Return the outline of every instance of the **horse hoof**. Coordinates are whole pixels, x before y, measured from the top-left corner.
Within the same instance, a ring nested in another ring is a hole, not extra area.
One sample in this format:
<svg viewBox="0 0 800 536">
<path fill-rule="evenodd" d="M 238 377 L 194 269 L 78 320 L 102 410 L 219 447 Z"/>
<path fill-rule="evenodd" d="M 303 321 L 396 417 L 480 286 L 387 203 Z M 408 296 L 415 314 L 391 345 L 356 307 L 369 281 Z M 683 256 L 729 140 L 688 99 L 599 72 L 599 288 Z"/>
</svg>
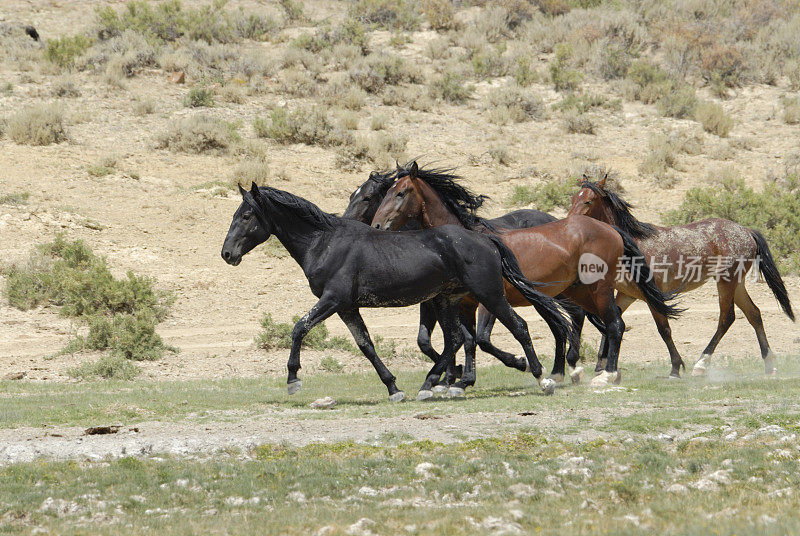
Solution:
<svg viewBox="0 0 800 536">
<path fill-rule="evenodd" d="M 583 367 L 577 367 L 570 371 L 570 377 L 573 384 L 577 385 L 581 383 L 583 379 L 584 369 Z"/>
<path fill-rule="evenodd" d="M 550 379 L 543 379 L 540 383 L 540 387 L 545 395 L 551 395 L 555 392 L 556 382 Z"/>
<path fill-rule="evenodd" d="M 405 393 L 403 391 L 399 391 L 391 395 L 389 395 L 389 398 L 390 402 L 399 402 L 403 401 L 406 397 Z"/>
<path fill-rule="evenodd" d="M 621 373 L 619 370 L 616 372 L 616 376 L 613 381 L 613 382 L 615 385 L 619 385 L 621 383 L 622 377 Z"/>
<path fill-rule="evenodd" d="M 439 395 L 446 393 L 448 390 L 448 386 L 443 384 L 437 384 L 432 388 L 432 392 L 435 394 L 441 394 Z"/>
<path fill-rule="evenodd" d="M 709 360 L 710 356 L 703 355 L 695 364 L 692 370 L 692 376 L 703 376 L 706 374 L 707 368 L 710 365 Z"/>
<path fill-rule="evenodd" d="M 555 382 L 560 383 L 564 381 L 564 374 L 562 373 L 558 373 L 554 374 L 550 374 L 549 379 Z"/>
<path fill-rule="evenodd" d="M 302 386 L 302 380 L 298 380 L 287 384 L 287 391 L 289 395 L 292 395 L 296 393 L 301 390 Z"/>
<path fill-rule="evenodd" d="M 447 398 L 461 398 L 465 396 L 465 389 L 459 387 L 451 386 L 446 393 Z"/>
<path fill-rule="evenodd" d="M 681 378 L 680 374 L 676 372 L 671 372 L 668 378 L 670 380 L 680 380 Z"/>
<path fill-rule="evenodd" d="M 621 373 L 617 372 L 613 372 L 603 371 L 599 376 L 594 377 L 590 383 L 590 386 L 594 388 L 600 388 L 605 387 L 609 385 L 609 383 L 619 384 L 621 380 Z"/>
<path fill-rule="evenodd" d="M 416 398 L 417 401 L 422 401 L 427 400 L 431 398 L 433 398 L 434 394 L 433 391 L 429 390 L 420 390 Z"/>
<path fill-rule="evenodd" d="M 772 355 L 768 355 L 764 360 L 765 368 L 765 374 L 769 376 L 773 376 L 777 374 L 777 370 L 774 364 L 774 359 Z"/>
</svg>

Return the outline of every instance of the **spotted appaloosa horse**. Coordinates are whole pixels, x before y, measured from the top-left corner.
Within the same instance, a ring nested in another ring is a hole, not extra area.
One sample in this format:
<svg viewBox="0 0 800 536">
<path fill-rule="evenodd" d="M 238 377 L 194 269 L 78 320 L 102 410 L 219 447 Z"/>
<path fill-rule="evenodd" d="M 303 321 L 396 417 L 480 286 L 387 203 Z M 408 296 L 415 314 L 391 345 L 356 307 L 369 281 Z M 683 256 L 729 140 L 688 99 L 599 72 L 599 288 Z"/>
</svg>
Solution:
<svg viewBox="0 0 800 536">
<path fill-rule="evenodd" d="M 636 239 L 662 291 L 682 293 L 698 288 L 711 279 L 716 279 L 720 311 L 717 330 L 692 370 L 693 375 L 704 375 L 711 362 L 711 357 L 720 341 L 735 320 L 734 304 L 739 307 L 755 330 L 767 374 L 775 373 L 774 355 L 769 346 L 760 312 L 745 289 L 745 276 L 754 262 L 786 315 L 794 321 L 794 316 L 788 294 L 763 235 L 758 231 L 725 219 L 711 218 L 681 226 L 663 227 L 641 222 L 630 213 L 632 206 L 613 192 L 605 188 L 606 176 L 595 183 L 584 177 L 579 190 L 573 197 L 569 215 L 586 215 L 621 228 Z M 671 336 L 671 329 L 667 318 L 651 307 L 651 312 L 659 332 L 669 351 L 672 365 L 670 377 L 679 377 L 680 369 L 684 364 Z M 623 312 L 639 297 L 638 289 L 627 281 L 618 285 L 617 303 Z M 597 368 L 602 368 L 602 358 L 599 357 Z"/>
</svg>

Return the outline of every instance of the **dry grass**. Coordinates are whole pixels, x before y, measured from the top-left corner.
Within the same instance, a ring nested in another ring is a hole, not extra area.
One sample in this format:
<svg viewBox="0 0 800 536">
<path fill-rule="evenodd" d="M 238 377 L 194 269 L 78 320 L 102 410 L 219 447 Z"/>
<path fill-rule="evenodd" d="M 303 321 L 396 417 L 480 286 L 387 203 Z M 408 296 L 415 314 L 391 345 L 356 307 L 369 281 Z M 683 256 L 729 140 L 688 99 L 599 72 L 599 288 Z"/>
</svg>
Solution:
<svg viewBox="0 0 800 536">
<path fill-rule="evenodd" d="M 236 131 L 235 125 L 207 115 L 194 115 L 180 120 L 172 127 L 158 136 L 155 148 L 165 148 L 176 152 L 199 153 L 210 153 L 223 154 L 228 153 L 241 138 Z"/>
<path fill-rule="evenodd" d="M 782 103 L 783 111 L 782 116 L 785 123 L 790 125 L 794 125 L 800 123 L 800 97 L 787 97 L 782 99 Z"/>
<path fill-rule="evenodd" d="M 704 130 L 720 137 L 727 137 L 734 126 L 734 122 L 732 118 L 725 113 L 721 105 L 710 101 L 705 101 L 698 104 L 695 113 L 696 120 L 702 124 Z"/>
<path fill-rule="evenodd" d="M 15 143 L 41 146 L 66 141 L 68 137 L 65 126 L 64 114 L 60 105 L 53 103 L 33 106 L 11 115 L 7 120 L 5 128 L 7 134 Z"/>
<path fill-rule="evenodd" d="M 578 112 L 577 110 L 571 109 L 564 113 L 563 120 L 563 127 L 567 133 L 590 134 L 596 134 L 596 126 L 594 122 L 588 114 Z"/>
</svg>

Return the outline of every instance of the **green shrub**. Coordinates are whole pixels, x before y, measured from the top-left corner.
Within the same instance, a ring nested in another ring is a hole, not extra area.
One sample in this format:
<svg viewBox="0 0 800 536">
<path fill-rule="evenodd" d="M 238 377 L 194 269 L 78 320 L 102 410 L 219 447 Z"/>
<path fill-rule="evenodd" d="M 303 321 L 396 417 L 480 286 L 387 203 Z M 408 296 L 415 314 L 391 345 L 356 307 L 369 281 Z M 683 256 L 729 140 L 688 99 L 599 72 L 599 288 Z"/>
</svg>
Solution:
<svg viewBox="0 0 800 536">
<path fill-rule="evenodd" d="M 579 113 L 584 113 L 594 108 L 604 108 L 613 111 L 621 111 L 622 107 L 622 102 L 618 99 L 610 99 L 604 96 L 597 94 L 583 94 L 569 93 L 559 102 L 553 106 L 560 111 L 575 110 Z"/>
<path fill-rule="evenodd" d="M 503 76 L 507 73 L 507 66 L 500 53 L 494 46 L 485 46 L 474 52 L 470 59 L 474 74 L 481 79 Z"/>
<path fill-rule="evenodd" d="M 269 122 L 259 117 L 254 122 L 254 128 L 258 136 L 273 139 L 283 144 L 297 143 L 326 146 L 339 145 L 346 141 L 346 137 L 342 132 L 337 130 L 331 122 L 325 109 L 320 107 L 308 108 L 300 108 L 291 112 L 282 107 L 276 107 L 271 111 Z"/>
<path fill-rule="evenodd" d="M 320 362 L 320 368 L 324 371 L 331 373 L 340 373 L 344 370 L 344 366 L 340 362 L 334 358 L 330 356 L 325 356 Z"/>
<path fill-rule="evenodd" d="M 386 86 L 392 86 L 407 82 L 413 83 L 421 81 L 421 75 L 401 56 L 393 54 L 376 53 L 368 56 L 351 67 L 348 71 L 349 78 L 366 91 L 372 93 L 377 93 Z"/>
<path fill-rule="evenodd" d="M 39 146 L 62 142 L 68 139 L 64 123 L 63 111 L 56 103 L 49 105 L 37 105 L 22 110 L 10 116 L 6 123 L 6 133 L 15 143 Z"/>
<path fill-rule="evenodd" d="M 191 88 L 183 100 L 183 104 L 188 107 L 210 107 L 214 106 L 213 91 L 207 88 Z"/>
<path fill-rule="evenodd" d="M 141 368 L 129 360 L 123 358 L 106 356 L 95 362 L 87 362 L 78 367 L 68 370 L 68 374 L 72 377 L 87 380 L 95 378 L 111 379 L 129 381 L 133 379 L 141 373 Z"/>
<path fill-rule="evenodd" d="M 448 70 L 432 79 L 429 84 L 429 92 L 431 97 L 435 99 L 441 99 L 445 101 L 457 104 L 463 103 L 470 98 L 474 90 L 474 86 L 467 83 L 462 75 L 455 71 Z"/>
<path fill-rule="evenodd" d="M 681 119 L 686 118 L 690 118 L 694 116 L 698 101 L 693 87 L 687 85 L 683 85 L 666 92 L 657 100 L 657 108 L 662 116 Z"/>
<path fill-rule="evenodd" d="M 698 104 L 695 113 L 696 120 L 702 124 L 704 130 L 720 137 L 727 137 L 733 127 L 734 123 L 733 119 L 725 113 L 721 105 L 710 101 L 705 101 Z"/>
<path fill-rule="evenodd" d="M 454 10 L 453 6 L 449 0 L 422 0 L 422 10 L 431 28 L 438 31 L 445 31 L 455 28 L 455 23 Z"/>
<path fill-rule="evenodd" d="M 632 84 L 632 91 L 630 96 L 635 100 L 639 100 L 647 104 L 656 104 L 661 114 L 667 117 L 686 118 L 693 116 L 697 105 L 697 99 L 694 88 L 679 82 L 659 67 L 645 60 L 638 60 L 631 65 L 627 72 L 627 78 Z"/>
<path fill-rule="evenodd" d="M 575 188 L 573 183 L 569 181 L 563 181 L 553 180 L 536 186 L 519 185 L 515 186 L 509 199 L 508 204 L 512 206 L 518 206 L 533 205 L 536 209 L 544 211 L 550 211 L 557 207 L 567 208 L 570 204 L 570 200 Z"/>
<path fill-rule="evenodd" d="M 229 152 L 234 145 L 241 140 L 236 129 L 236 125 L 206 115 L 196 115 L 189 117 L 182 118 L 167 131 L 159 135 L 156 141 L 156 148 L 165 148 L 177 152 L 198 153 L 212 153 L 223 154 Z"/>
<path fill-rule="evenodd" d="M 378 26 L 390 30 L 415 30 L 419 25 L 420 19 L 419 15 L 418 4 L 416 0 L 354 0 L 350 5 L 347 12 L 347 16 L 366 24 Z"/>
<path fill-rule="evenodd" d="M 281 323 L 274 321 L 270 313 L 265 313 L 260 322 L 262 330 L 256 337 L 255 341 L 258 347 L 268 350 L 272 349 L 291 348 L 291 334 L 295 324 L 300 320 L 300 316 L 294 316 L 291 323 Z M 323 322 L 316 325 L 304 338 L 302 346 L 318 350 L 331 349 L 339 349 L 355 353 L 359 353 L 358 349 L 344 337 L 330 337 L 327 328 Z"/>
<path fill-rule="evenodd" d="M 304 21 L 305 19 L 303 3 L 301 1 L 289 0 L 279 0 L 279 3 L 285 14 L 287 19 L 292 22 Z"/>
<path fill-rule="evenodd" d="M 573 91 L 578 88 L 582 79 L 582 73 L 568 67 L 569 59 L 572 54 L 572 48 L 567 44 L 561 43 L 555 47 L 555 58 L 551 63 L 549 68 L 551 81 L 555 89 L 559 91 Z"/>
<path fill-rule="evenodd" d="M 88 36 L 79 34 L 72 36 L 66 36 L 54 39 L 47 39 L 43 57 L 48 61 L 62 68 L 69 68 L 73 67 L 76 59 L 87 51 L 93 42 Z"/>
<path fill-rule="evenodd" d="M 71 341 L 64 350 L 69 352 L 87 349 L 111 349 L 113 354 L 129 359 L 158 359 L 167 348 L 155 331 L 155 325 L 166 317 L 172 298 L 170 294 L 155 290 L 153 279 L 128 272 L 124 279 L 116 279 L 110 271 L 104 258 L 97 257 L 83 241 L 67 241 L 63 235 L 58 235 L 53 242 L 39 245 L 25 267 L 12 266 L 6 270 L 6 282 L 4 293 L 11 306 L 25 310 L 44 304 L 59 306 L 61 315 L 79 318 L 88 324 L 89 334 Z"/>
<path fill-rule="evenodd" d="M 764 233 L 774 257 L 783 270 L 797 273 L 800 269 L 800 176 L 796 172 L 788 174 L 779 181 L 766 183 L 762 192 L 757 192 L 745 185 L 743 180 L 726 180 L 721 184 L 710 187 L 696 187 L 688 190 L 680 207 L 667 213 L 664 218 L 665 223 L 672 225 L 684 224 L 710 217 L 716 217 L 729 219 L 749 228 L 755 228 Z"/>
</svg>

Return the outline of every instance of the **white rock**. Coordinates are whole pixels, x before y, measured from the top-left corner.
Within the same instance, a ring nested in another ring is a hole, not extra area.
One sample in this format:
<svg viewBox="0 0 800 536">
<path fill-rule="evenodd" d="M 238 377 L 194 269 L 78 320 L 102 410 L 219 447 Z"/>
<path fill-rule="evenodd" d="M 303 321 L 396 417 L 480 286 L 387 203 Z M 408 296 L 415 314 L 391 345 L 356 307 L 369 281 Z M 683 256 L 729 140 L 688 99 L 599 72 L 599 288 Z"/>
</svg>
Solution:
<svg viewBox="0 0 800 536">
<path fill-rule="evenodd" d="M 676 483 L 671 485 L 666 489 L 667 492 L 672 493 L 683 494 L 688 492 L 688 488 L 682 484 Z"/>
<path fill-rule="evenodd" d="M 524 516 L 524 514 L 522 510 L 516 509 L 513 509 L 509 510 L 509 515 L 516 521 L 517 521 L 521 520 Z"/>
<path fill-rule="evenodd" d="M 307 501 L 306 497 L 304 493 L 300 491 L 293 491 L 288 494 L 288 498 L 291 500 L 301 504 L 305 503 Z"/>
<path fill-rule="evenodd" d="M 729 485 L 731 482 L 730 474 L 731 472 L 730 468 L 725 470 L 719 470 L 712 473 L 708 475 L 708 479 L 722 485 Z"/>
<path fill-rule="evenodd" d="M 376 523 L 372 520 L 368 518 L 361 518 L 359 521 L 349 526 L 345 533 L 351 536 L 371 536 L 375 533 L 370 530 L 370 527 L 373 527 Z"/>
<path fill-rule="evenodd" d="M 522 526 L 515 522 L 508 521 L 500 518 L 489 516 L 484 519 L 480 525 L 485 530 L 490 531 L 494 536 L 511 535 L 522 534 L 523 532 Z"/>
<path fill-rule="evenodd" d="M 189 479 L 179 479 L 175 481 L 175 486 L 183 488 L 187 487 L 189 483 Z"/>
<path fill-rule="evenodd" d="M 700 491 L 715 491 L 720 488 L 716 482 L 706 478 L 698 480 L 698 481 L 691 485 L 695 488 Z"/>
<path fill-rule="evenodd" d="M 766 514 L 765 514 L 760 517 L 760 519 L 761 523 L 766 524 L 772 524 L 776 522 L 778 520 L 774 517 L 770 516 Z"/>
<path fill-rule="evenodd" d="M 331 409 L 336 406 L 337 403 L 336 400 L 329 396 L 318 399 L 311 403 L 310 407 L 314 409 Z"/>
<path fill-rule="evenodd" d="M 533 496 L 536 492 L 535 488 L 530 485 L 522 483 L 518 483 L 511 485 L 508 489 L 515 497 L 520 498 L 525 498 Z"/>
<path fill-rule="evenodd" d="M 791 488 L 787 487 L 770 492 L 767 495 L 767 497 L 774 498 L 778 498 L 791 497 L 795 491 Z"/>
<path fill-rule="evenodd" d="M 674 437 L 668 434 L 662 433 L 657 436 L 657 440 L 658 439 L 665 442 L 672 442 L 674 441 Z"/>
<path fill-rule="evenodd" d="M 329 536 L 329 535 L 334 533 L 336 529 L 335 530 L 335 526 L 331 525 L 327 525 L 322 527 L 315 532 L 314 531 L 313 536 Z"/>
<path fill-rule="evenodd" d="M 422 462 L 415 467 L 415 473 L 421 476 L 426 479 L 433 476 L 432 472 L 435 467 L 435 465 L 429 462 Z"/>
<path fill-rule="evenodd" d="M 365 496 L 373 497 L 378 495 L 380 493 L 376 490 L 368 486 L 362 486 L 359 490 L 358 494 Z"/>
<path fill-rule="evenodd" d="M 725 435 L 723 438 L 725 441 L 733 441 L 737 439 L 738 437 L 738 432 L 735 430 Z"/>
<path fill-rule="evenodd" d="M 640 525 L 640 521 L 638 516 L 632 514 L 628 514 L 623 517 L 623 519 L 629 522 L 638 527 Z"/>
</svg>

